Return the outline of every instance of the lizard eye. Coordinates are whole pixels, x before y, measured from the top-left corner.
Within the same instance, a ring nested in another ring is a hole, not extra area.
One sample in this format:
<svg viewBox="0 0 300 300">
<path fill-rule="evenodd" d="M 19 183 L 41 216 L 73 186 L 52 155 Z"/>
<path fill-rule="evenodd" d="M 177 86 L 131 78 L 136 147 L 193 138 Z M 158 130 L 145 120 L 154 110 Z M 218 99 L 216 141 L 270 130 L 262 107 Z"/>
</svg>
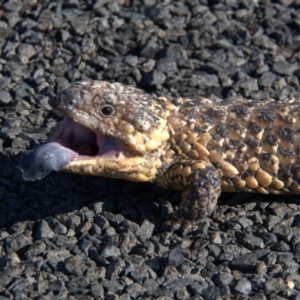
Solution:
<svg viewBox="0 0 300 300">
<path fill-rule="evenodd" d="M 115 114 L 115 110 L 113 106 L 106 104 L 102 106 L 100 111 L 102 116 L 105 117 L 111 117 Z"/>
</svg>

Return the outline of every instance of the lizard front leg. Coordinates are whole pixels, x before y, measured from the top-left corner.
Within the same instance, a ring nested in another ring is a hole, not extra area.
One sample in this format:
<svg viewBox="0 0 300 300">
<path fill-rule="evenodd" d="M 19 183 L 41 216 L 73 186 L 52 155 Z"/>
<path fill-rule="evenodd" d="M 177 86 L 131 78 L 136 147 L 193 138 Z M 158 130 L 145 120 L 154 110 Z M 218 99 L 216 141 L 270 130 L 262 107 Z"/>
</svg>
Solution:
<svg viewBox="0 0 300 300">
<path fill-rule="evenodd" d="M 173 220 L 165 223 L 167 228 L 173 230 L 181 230 L 184 235 L 198 228 L 196 223 L 206 216 L 212 211 L 216 204 L 221 191 L 221 180 L 219 171 L 209 162 L 205 161 L 179 161 L 168 169 L 164 175 L 165 187 L 173 189 L 181 189 L 183 190 L 180 204 L 178 210 L 175 214 Z"/>
</svg>

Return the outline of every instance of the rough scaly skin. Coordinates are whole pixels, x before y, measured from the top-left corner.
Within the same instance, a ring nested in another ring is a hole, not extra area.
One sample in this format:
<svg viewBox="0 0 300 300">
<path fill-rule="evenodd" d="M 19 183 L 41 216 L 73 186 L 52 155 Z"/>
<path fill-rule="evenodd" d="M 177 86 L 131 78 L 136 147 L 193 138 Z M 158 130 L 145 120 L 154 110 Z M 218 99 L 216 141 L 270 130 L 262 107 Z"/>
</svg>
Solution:
<svg viewBox="0 0 300 300">
<path fill-rule="evenodd" d="M 221 101 L 213 101 L 203 98 L 193 100 L 180 98 L 174 99 L 162 97 L 156 98 L 133 87 L 98 81 L 89 81 L 75 84 L 64 91 L 51 101 L 51 105 L 79 123 L 97 132 L 116 138 L 126 148 L 126 158 L 103 159 L 97 156 L 82 160 L 74 160 L 62 170 L 76 173 L 126 179 L 133 181 L 149 181 L 170 189 L 183 190 L 182 198 L 173 228 L 182 227 L 183 231 L 187 232 L 193 229 L 197 221 L 212 211 L 222 190 L 228 192 L 255 192 L 269 194 L 300 193 L 300 146 L 300 103 L 290 99 L 281 103 L 268 98 L 264 101 L 239 100 L 231 102 Z M 115 108 L 115 114 L 109 118 L 101 115 L 101 107 L 108 104 Z"/>
</svg>

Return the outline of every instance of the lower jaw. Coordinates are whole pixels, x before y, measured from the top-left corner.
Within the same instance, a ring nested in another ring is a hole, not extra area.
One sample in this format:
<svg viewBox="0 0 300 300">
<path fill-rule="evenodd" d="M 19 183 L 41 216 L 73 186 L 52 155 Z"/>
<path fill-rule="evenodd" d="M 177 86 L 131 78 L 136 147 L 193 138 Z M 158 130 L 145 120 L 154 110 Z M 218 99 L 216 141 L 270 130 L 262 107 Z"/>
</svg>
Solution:
<svg viewBox="0 0 300 300">
<path fill-rule="evenodd" d="M 120 159 L 114 158 L 104 159 L 101 157 L 97 157 L 93 158 L 86 158 L 83 160 L 77 159 L 71 162 L 60 170 L 62 171 L 75 173 L 85 175 L 99 176 L 122 179 L 133 181 L 142 182 L 152 181 L 154 173 L 147 167 L 145 167 L 145 162 L 143 158 L 139 157 L 135 157 L 127 158 L 129 157 L 119 158 Z"/>
</svg>

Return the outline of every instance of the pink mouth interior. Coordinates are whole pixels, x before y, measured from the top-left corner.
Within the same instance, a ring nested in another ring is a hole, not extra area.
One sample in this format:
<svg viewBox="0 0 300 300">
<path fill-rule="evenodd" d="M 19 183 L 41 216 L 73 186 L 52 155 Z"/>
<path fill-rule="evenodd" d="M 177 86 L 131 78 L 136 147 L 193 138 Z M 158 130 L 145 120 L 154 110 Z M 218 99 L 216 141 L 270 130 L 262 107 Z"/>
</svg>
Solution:
<svg viewBox="0 0 300 300">
<path fill-rule="evenodd" d="M 51 170 L 58 171 L 60 170 L 73 161 L 89 159 L 92 157 L 107 159 L 116 159 L 121 156 L 124 157 L 124 150 L 121 144 L 115 139 L 100 133 L 96 133 L 89 129 L 73 121 L 72 119 L 66 117 L 63 121 L 57 138 L 52 142 L 41 145 L 32 150 L 23 151 L 18 167 L 22 172 L 23 179 L 32 181 L 44 178 Z"/>
<path fill-rule="evenodd" d="M 122 153 L 123 153 L 123 147 L 118 141 L 111 137 L 98 133 L 93 132 L 92 130 L 74 121 L 68 117 L 65 117 L 62 123 L 60 131 L 55 141 L 62 146 L 67 148 L 77 153 L 78 155 L 75 160 L 83 159 L 85 155 L 86 156 L 91 157 L 96 156 L 100 156 L 104 158 L 115 157 Z"/>
</svg>

